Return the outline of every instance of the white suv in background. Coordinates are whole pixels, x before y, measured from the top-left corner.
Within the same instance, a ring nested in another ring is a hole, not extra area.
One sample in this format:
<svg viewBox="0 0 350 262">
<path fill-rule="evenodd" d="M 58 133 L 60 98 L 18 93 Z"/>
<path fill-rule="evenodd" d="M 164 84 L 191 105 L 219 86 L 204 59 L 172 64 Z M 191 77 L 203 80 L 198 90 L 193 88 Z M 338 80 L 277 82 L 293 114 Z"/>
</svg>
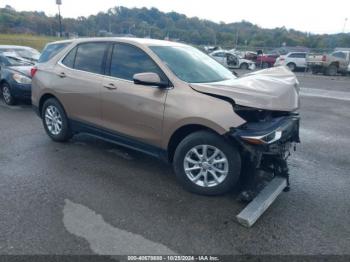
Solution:
<svg viewBox="0 0 350 262">
<path fill-rule="evenodd" d="M 307 53 L 305 52 L 291 52 L 285 55 L 282 55 L 276 59 L 274 66 L 282 66 L 284 65 L 288 67 L 291 71 L 295 71 L 297 68 L 301 68 L 305 69 L 307 67 L 306 58 Z"/>
</svg>

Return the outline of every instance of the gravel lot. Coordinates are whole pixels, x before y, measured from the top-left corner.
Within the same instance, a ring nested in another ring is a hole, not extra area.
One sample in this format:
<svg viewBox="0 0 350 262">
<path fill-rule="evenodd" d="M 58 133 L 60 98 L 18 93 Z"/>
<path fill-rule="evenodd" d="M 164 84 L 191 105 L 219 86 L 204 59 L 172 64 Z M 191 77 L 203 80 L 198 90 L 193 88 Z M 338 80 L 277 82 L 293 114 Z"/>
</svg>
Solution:
<svg viewBox="0 0 350 262">
<path fill-rule="evenodd" d="M 301 110 L 302 119 L 301 134 L 302 143 L 290 159 L 292 191 L 283 193 L 252 229 L 245 229 L 235 222 L 235 216 L 244 206 L 236 201 L 236 193 L 220 197 L 206 197 L 194 195 L 183 190 L 176 181 L 171 167 L 139 153 L 83 135 L 77 136 L 70 142 L 65 144 L 54 143 L 46 135 L 39 119 L 27 104 L 9 108 L 0 100 L 0 254 L 198 254 L 350 254 L 350 158 L 350 78 L 317 76 L 297 72 L 302 87 Z"/>
</svg>

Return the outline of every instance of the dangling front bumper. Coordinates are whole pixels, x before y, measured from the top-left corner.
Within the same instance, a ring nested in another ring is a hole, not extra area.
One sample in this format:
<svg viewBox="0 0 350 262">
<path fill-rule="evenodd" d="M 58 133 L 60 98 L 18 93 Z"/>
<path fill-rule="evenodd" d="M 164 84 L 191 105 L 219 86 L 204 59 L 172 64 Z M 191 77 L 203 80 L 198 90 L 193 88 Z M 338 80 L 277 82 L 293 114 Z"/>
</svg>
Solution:
<svg viewBox="0 0 350 262">
<path fill-rule="evenodd" d="M 292 144 L 300 142 L 299 134 L 300 118 L 298 114 L 291 114 L 293 115 L 283 116 L 264 121 L 258 122 L 247 123 L 240 127 L 232 129 L 228 135 L 233 138 L 241 145 L 243 149 L 253 153 L 259 153 L 269 155 L 282 155 L 289 150 Z"/>
<path fill-rule="evenodd" d="M 277 176 L 285 178 L 287 182 L 287 191 L 289 188 L 289 173 L 287 159 L 290 154 L 291 148 L 295 144 L 300 142 L 299 134 L 300 118 L 298 114 L 289 114 L 291 115 L 282 116 L 263 121 L 247 123 L 238 128 L 232 129 L 228 135 L 239 145 L 241 151 L 242 163 L 241 179 L 242 179 L 243 190 L 240 197 L 244 201 L 251 201 L 264 187 L 268 181 Z"/>
</svg>

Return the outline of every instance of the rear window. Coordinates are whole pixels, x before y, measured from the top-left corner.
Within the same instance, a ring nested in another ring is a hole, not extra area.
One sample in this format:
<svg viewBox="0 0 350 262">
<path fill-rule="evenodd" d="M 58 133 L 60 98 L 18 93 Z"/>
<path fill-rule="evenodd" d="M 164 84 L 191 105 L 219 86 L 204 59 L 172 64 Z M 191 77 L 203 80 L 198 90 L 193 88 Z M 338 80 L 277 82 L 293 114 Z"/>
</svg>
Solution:
<svg viewBox="0 0 350 262">
<path fill-rule="evenodd" d="M 50 44 L 45 47 L 38 61 L 38 63 L 44 63 L 48 61 L 54 56 L 57 54 L 64 48 L 70 44 L 70 42 L 68 42 L 64 43 Z"/>
</svg>

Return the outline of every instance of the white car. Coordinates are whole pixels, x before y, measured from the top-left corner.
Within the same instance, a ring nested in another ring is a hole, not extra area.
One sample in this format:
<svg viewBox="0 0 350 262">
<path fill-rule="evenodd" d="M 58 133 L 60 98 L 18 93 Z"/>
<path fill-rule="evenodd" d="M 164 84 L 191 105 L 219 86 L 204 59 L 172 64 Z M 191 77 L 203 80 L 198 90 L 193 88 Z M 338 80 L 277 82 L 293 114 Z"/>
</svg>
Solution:
<svg viewBox="0 0 350 262">
<path fill-rule="evenodd" d="M 227 67 L 231 69 L 236 69 L 238 68 L 247 70 L 248 69 L 253 70 L 257 67 L 256 66 L 254 62 L 246 59 L 244 59 L 233 53 L 229 51 L 223 50 L 219 50 L 211 53 L 210 56 L 212 57 L 220 63 Z"/>
<path fill-rule="evenodd" d="M 274 66 L 287 66 L 291 71 L 295 71 L 296 69 L 301 68 L 305 69 L 307 66 L 306 57 L 307 53 L 305 52 L 291 52 L 285 55 L 282 55 L 277 58 L 275 63 Z"/>
</svg>

